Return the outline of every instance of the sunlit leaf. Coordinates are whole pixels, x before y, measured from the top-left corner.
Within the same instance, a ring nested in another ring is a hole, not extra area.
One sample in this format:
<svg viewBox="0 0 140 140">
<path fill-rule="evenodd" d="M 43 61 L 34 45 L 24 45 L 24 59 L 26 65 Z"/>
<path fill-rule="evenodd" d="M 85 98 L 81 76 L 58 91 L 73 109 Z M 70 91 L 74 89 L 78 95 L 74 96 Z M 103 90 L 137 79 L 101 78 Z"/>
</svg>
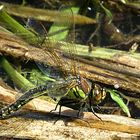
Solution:
<svg viewBox="0 0 140 140">
<path fill-rule="evenodd" d="M 116 90 L 112 90 L 108 89 L 107 91 L 109 92 L 111 97 L 121 108 L 127 115 L 129 117 L 131 117 L 129 110 L 127 106 L 119 95 Z"/>
<path fill-rule="evenodd" d="M 125 4 L 129 1 L 126 0 L 120 0 L 120 1 Z"/>
</svg>

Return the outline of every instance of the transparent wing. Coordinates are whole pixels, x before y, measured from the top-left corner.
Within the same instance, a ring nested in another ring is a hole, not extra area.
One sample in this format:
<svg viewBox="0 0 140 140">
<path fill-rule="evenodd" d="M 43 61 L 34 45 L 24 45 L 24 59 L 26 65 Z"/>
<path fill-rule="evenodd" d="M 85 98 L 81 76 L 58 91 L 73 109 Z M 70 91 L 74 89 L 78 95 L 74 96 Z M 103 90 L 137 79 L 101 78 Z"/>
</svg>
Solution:
<svg viewBox="0 0 140 140">
<path fill-rule="evenodd" d="M 50 42 L 48 38 L 48 34 L 46 30 L 47 23 L 46 25 L 42 25 L 40 21 L 37 21 L 31 18 L 29 18 L 26 23 L 26 26 L 25 27 L 30 31 L 35 34 L 38 39 L 38 41 L 36 41 L 34 45 L 38 47 L 42 47 L 43 51 L 47 53 L 55 64 L 55 66 L 52 66 L 48 64 L 45 64 L 37 62 L 36 63 L 38 67 L 41 71 L 43 73 L 48 76 L 53 78 L 58 79 L 62 76 L 59 75 L 62 75 L 62 72 L 59 71 L 57 66 L 62 67 L 62 63 L 63 63 L 60 59 L 58 55 L 59 54 L 56 54 L 53 48 L 53 46 L 51 42 Z"/>
<path fill-rule="evenodd" d="M 65 70 L 67 69 L 66 66 L 69 66 L 68 70 L 69 69 L 73 75 L 76 75 L 76 65 L 72 60 L 70 64 L 70 66 L 67 61 L 63 59 L 62 55 L 64 55 L 64 53 L 58 53 L 59 49 L 59 46 L 53 46 L 53 43 L 51 42 L 60 41 L 66 41 L 70 43 L 76 42 L 75 41 L 75 28 L 73 12 L 71 8 L 69 8 L 61 7 L 60 12 L 61 10 L 61 17 L 57 17 L 60 18 L 65 21 L 63 21 L 62 24 L 54 23 L 51 27 L 47 35 L 47 40 L 44 41 L 43 47 L 44 51 L 49 52 L 50 52 L 50 56 L 53 60 L 55 63 L 57 67 L 49 66 L 50 65 L 45 65 L 41 63 L 37 63 L 38 66 L 42 72 L 52 77 L 57 79 L 61 77 L 65 78 L 64 77 L 69 75 Z M 70 58 L 75 58 L 74 55 L 73 55 L 76 50 L 74 46 L 75 45 L 68 45 L 65 50 L 66 50 L 67 56 L 72 57 Z M 69 37 L 68 35 L 69 31 L 71 35 Z M 67 16 L 72 17 L 70 18 L 66 18 Z M 64 18 L 62 18 L 63 16 Z M 73 30 L 70 30 L 71 29 Z"/>
<path fill-rule="evenodd" d="M 78 11 L 78 9 L 76 8 L 64 7 L 64 6 L 60 8 L 62 15 L 62 16 L 67 17 L 68 15 L 69 19 L 68 17 L 63 26 L 62 24 L 61 26 L 56 24 L 56 25 L 53 26 L 55 27 L 50 30 L 51 33 L 55 32 L 58 33 L 51 37 L 55 40 L 63 41 L 67 42 L 67 44 L 69 45 L 66 46 L 65 50 L 66 50 L 64 54 L 63 52 L 63 55 L 67 55 L 69 57 L 73 59 L 75 59 L 75 56 L 74 55 L 76 51 L 75 44 L 74 46 L 75 38 L 75 28 L 74 13 L 77 13 Z M 70 68 L 71 73 L 74 75 L 76 75 L 76 67 L 74 61 L 71 61 L 70 65 L 71 63 L 69 70 Z M 68 43 L 72 44 L 70 46 Z"/>
</svg>

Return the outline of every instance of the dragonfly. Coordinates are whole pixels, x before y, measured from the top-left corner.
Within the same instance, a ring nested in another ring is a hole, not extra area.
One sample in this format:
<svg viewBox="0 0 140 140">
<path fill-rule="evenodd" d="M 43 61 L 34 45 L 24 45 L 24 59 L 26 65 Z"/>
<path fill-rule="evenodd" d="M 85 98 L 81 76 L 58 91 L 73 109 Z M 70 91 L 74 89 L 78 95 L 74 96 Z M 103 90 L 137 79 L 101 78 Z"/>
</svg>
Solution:
<svg viewBox="0 0 140 140">
<path fill-rule="evenodd" d="M 63 71 L 63 76 L 55 81 L 44 85 L 39 86 L 26 92 L 14 103 L 8 106 L 1 109 L 0 112 L 0 119 L 4 119 L 10 117 L 14 112 L 18 110 L 27 103 L 33 99 L 46 94 L 56 100 L 57 98 L 58 104 L 55 106 L 57 107 L 53 110 L 56 110 L 59 104 L 60 106 L 59 113 L 61 113 L 61 107 L 63 106 L 67 106 L 73 108 L 74 110 L 76 105 L 77 107 L 78 113 L 77 115 L 78 117 L 81 111 L 82 110 L 87 107 L 94 115 L 100 119 L 96 114 L 94 110 L 94 106 L 96 106 L 106 97 L 106 93 L 105 89 L 100 86 L 100 85 L 93 83 L 89 80 L 83 77 L 82 75 L 78 74 L 78 70 L 76 69 L 75 62 L 73 65 L 71 62 L 71 65 L 69 69 L 73 72 L 70 73 L 66 72 L 64 67 L 67 62 L 63 60 L 60 54 L 55 50 L 56 48 L 47 45 L 48 47 L 44 49 L 45 52 L 49 53 L 49 54 L 51 58 L 57 66 L 57 68 Z M 75 48 L 68 48 L 70 53 L 74 50 L 75 52 Z M 74 57 L 74 55 L 70 54 L 71 57 Z M 41 45 L 44 46 L 44 45 L 45 44 Z"/>
</svg>

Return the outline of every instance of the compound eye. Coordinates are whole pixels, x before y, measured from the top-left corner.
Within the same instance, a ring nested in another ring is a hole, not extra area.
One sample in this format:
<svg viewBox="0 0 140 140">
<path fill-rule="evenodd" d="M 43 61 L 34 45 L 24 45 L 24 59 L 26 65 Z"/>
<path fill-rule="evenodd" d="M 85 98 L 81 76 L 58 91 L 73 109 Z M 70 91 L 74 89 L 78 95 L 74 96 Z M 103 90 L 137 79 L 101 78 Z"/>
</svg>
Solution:
<svg viewBox="0 0 140 140">
<path fill-rule="evenodd" d="M 106 91 L 104 87 L 102 90 L 102 100 L 105 99 L 106 95 Z"/>
<path fill-rule="evenodd" d="M 105 89 L 100 86 L 101 85 L 95 84 L 94 86 L 93 95 L 95 103 L 97 104 L 101 103 L 102 100 L 106 97 L 106 93 Z"/>
<path fill-rule="evenodd" d="M 96 96 L 100 94 L 102 89 L 99 85 L 95 84 L 94 87 L 94 95 Z"/>
<path fill-rule="evenodd" d="M 99 96 L 100 92 L 99 90 L 95 90 L 94 93 L 95 96 Z"/>
<path fill-rule="evenodd" d="M 102 97 L 101 92 L 99 90 L 95 90 L 94 92 L 94 96 L 96 101 L 100 101 Z"/>
</svg>

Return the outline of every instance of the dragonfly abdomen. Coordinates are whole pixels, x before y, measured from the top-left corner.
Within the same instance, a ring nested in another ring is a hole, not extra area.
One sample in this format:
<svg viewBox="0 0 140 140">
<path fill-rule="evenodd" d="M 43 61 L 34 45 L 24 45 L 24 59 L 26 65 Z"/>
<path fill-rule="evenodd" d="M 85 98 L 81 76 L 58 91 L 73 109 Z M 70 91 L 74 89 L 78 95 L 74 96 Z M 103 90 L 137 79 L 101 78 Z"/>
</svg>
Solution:
<svg viewBox="0 0 140 140">
<path fill-rule="evenodd" d="M 6 107 L 1 109 L 0 112 L 0 119 L 8 118 L 10 115 L 19 109 L 31 100 L 35 98 L 36 97 L 38 96 L 34 94 L 37 93 L 42 92 L 46 90 L 47 90 L 48 86 L 42 85 L 44 86 L 40 86 L 36 88 L 30 90 L 23 95 L 14 103 Z M 40 94 L 39 95 L 40 97 Z"/>
<path fill-rule="evenodd" d="M 40 86 L 33 89 L 31 89 L 25 93 L 14 103 L 6 107 L 1 109 L 0 112 L 0 119 L 8 118 L 10 115 L 19 109 L 31 100 L 38 97 L 43 95 L 46 94 L 55 93 L 57 88 L 59 88 L 59 90 L 65 92 L 61 95 L 65 95 L 63 94 L 66 93 L 66 89 L 68 88 L 66 88 L 70 83 L 71 82 L 64 81 L 64 84 L 61 80 L 59 81 L 54 82 L 52 83 L 48 83 L 50 84 Z"/>
<path fill-rule="evenodd" d="M 10 106 L 3 108 L 0 110 L 0 118 L 3 119 L 9 117 L 12 113 L 16 111 L 20 108 L 25 104 L 27 103 L 23 102 L 16 101 L 15 103 L 10 105 Z"/>
</svg>

